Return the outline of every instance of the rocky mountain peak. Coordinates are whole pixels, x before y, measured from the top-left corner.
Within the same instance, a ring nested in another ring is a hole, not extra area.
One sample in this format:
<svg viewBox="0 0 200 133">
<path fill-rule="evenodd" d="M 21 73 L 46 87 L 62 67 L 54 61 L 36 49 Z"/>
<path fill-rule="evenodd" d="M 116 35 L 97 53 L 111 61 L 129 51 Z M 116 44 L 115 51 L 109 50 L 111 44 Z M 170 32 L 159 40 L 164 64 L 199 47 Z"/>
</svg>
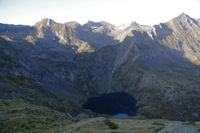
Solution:
<svg viewBox="0 0 200 133">
<path fill-rule="evenodd" d="M 117 26 L 116 29 L 119 30 L 124 30 L 128 28 L 135 27 L 139 27 L 140 26 L 137 22 L 133 21 L 132 22 L 121 25 Z"/>
<path fill-rule="evenodd" d="M 189 17 L 189 15 L 185 14 L 187 13 L 182 12 L 178 17 Z"/>
<path fill-rule="evenodd" d="M 174 30 L 172 31 L 181 31 L 181 32 L 194 30 L 199 27 L 198 24 L 197 20 L 196 20 L 192 18 L 188 15 L 184 13 L 181 13 L 180 15 L 176 17 L 165 23 L 165 25 L 169 28 Z"/>
<path fill-rule="evenodd" d="M 95 28 L 100 27 L 108 27 L 113 28 L 116 26 L 114 25 L 104 21 L 96 22 L 92 21 L 88 21 L 85 25 L 84 23 L 85 26 L 90 27 L 97 27 Z"/>
<path fill-rule="evenodd" d="M 138 22 L 132 21 L 130 24 L 130 26 L 140 26 L 140 24 L 136 23 Z"/>
<path fill-rule="evenodd" d="M 184 13 L 181 13 L 180 15 L 175 18 L 178 20 L 184 22 L 190 22 L 188 21 L 193 20 L 190 16 Z"/>
<path fill-rule="evenodd" d="M 34 25 L 35 27 L 42 26 L 48 27 L 53 25 L 57 23 L 53 20 L 48 18 L 45 18 L 43 19 L 42 20 L 38 22 Z"/>
<path fill-rule="evenodd" d="M 197 21 L 196 20 L 192 18 L 188 15 L 184 13 L 181 13 L 181 14 L 173 19 L 172 20 L 173 23 L 176 23 L 182 25 L 180 26 L 187 28 L 185 27 L 192 26 L 194 24 L 198 25 L 197 24 Z"/>
<path fill-rule="evenodd" d="M 98 27 L 102 26 L 102 24 L 98 22 L 94 22 L 89 20 L 86 24 L 83 25 L 87 25 L 89 27 L 95 27 L 93 26 Z"/>
<path fill-rule="evenodd" d="M 105 21 L 100 21 L 99 23 L 105 26 L 111 26 L 115 27 L 116 26 Z"/>
<path fill-rule="evenodd" d="M 112 31 L 113 33 L 115 26 L 116 25 L 113 25 L 104 21 L 97 22 L 89 21 L 87 23 L 83 25 L 83 28 L 85 28 L 85 30 L 91 30 L 92 32 L 99 33 L 103 35 L 104 34 L 106 34 L 106 36 L 109 36 Z"/>
<path fill-rule="evenodd" d="M 69 21 L 71 22 L 66 22 L 65 25 L 74 27 L 75 26 L 80 26 L 81 24 L 75 21 Z"/>
</svg>

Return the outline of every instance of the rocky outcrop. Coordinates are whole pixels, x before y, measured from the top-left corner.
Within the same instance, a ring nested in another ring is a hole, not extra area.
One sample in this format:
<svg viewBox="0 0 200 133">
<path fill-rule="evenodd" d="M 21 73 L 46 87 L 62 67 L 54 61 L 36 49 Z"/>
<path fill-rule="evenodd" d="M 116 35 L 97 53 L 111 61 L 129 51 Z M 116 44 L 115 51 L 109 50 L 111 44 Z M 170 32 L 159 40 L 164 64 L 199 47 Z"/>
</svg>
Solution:
<svg viewBox="0 0 200 133">
<path fill-rule="evenodd" d="M 160 25 L 160 31 L 162 31 L 163 32 L 159 32 L 158 29 L 157 30 L 155 26 L 154 39 L 159 41 L 162 45 L 163 44 L 168 47 L 174 49 L 183 53 L 184 54 L 183 56 L 188 59 L 195 64 L 199 64 L 199 55 L 200 57 L 199 48 L 200 44 L 199 40 L 200 32 L 200 26 L 196 20 L 183 13 L 182 14 L 175 18 L 162 25 L 164 25 L 161 27 Z"/>
<path fill-rule="evenodd" d="M 195 129 L 182 125 L 181 122 L 175 122 L 168 124 L 165 128 L 158 132 L 156 133 L 199 133 L 199 131 Z"/>
</svg>

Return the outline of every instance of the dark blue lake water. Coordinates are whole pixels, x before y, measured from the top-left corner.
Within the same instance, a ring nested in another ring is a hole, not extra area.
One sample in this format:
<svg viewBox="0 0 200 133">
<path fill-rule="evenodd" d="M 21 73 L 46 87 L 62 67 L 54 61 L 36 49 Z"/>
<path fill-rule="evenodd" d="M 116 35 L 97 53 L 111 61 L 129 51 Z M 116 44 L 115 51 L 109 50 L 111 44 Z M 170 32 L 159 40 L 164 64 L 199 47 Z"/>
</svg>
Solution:
<svg viewBox="0 0 200 133">
<path fill-rule="evenodd" d="M 92 110 L 93 112 L 105 114 L 112 115 L 116 115 L 116 117 L 127 117 L 127 115 L 132 116 L 136 115 L 138 109 L 136 106 L 137 101 L 131 95 L 124 92 L 114 92 L 116 93 L 103 94 L 97 97 L 93 97 L 89 98 L 88 99 L 83 105 L 83 108 Z"/>
<path fill-rule="evenodd" d="M 128 116 L 128 114 L 120 113 L 118 114 L 116 114 L 111 117 L 115 118 L 127 118 Z"/>
</svg>

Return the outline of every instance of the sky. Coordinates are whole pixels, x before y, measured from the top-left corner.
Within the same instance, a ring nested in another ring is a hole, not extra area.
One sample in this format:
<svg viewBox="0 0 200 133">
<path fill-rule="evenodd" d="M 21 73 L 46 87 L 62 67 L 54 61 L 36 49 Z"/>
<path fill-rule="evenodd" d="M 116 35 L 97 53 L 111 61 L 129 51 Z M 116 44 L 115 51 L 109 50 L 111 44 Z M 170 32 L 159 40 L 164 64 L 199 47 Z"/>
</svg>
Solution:
<svg viewBox="0 0 200 133">
<path fill-rule="evenodd" d="M 13 24 L 33 25 L 37 22 L 44 18 L 50 18 L 59 23 L 64 23 L 70 21 L 76 21 L 82 24 L 86 23 L 89 20 L 97 22 L 100 21 L 105 21 L 117 25 L 128 23 L 134 21 L 144 25 L 152 25 L 162 23 L 167 21 L 177 16 L 183 12 L 194 18 L 200 18 L 200 0 L 0 0 L 0 23 Z"/>
</svg>

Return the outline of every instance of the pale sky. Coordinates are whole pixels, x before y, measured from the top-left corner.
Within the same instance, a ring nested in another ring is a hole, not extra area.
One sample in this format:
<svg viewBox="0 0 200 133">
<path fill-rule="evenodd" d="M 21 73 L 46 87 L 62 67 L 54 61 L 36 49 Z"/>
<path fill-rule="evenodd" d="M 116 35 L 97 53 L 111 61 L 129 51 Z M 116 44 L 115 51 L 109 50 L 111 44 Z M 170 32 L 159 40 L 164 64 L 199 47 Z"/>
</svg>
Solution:
<svg viewBox="0 0 200 133">
<path fill-rule="evenodd" d="M 76 21 L 83 24 L 90 20 L 97 22 L 100 21 L 105 21 L 117 25 L 124 24 L 132 21 L 136 21 L 140 24 L 148 25 L 152 25 L 157 24 L 161 22 L 165 22 L 177 16 L 183 12 L 194 18 L 200 18 L 200 0 L 0 0 L 0 23 L 15 24 L 32 25 L 44 18 L 50 18 L 59 23 L 64 23 L 70 21 Z"/>
</svg>

